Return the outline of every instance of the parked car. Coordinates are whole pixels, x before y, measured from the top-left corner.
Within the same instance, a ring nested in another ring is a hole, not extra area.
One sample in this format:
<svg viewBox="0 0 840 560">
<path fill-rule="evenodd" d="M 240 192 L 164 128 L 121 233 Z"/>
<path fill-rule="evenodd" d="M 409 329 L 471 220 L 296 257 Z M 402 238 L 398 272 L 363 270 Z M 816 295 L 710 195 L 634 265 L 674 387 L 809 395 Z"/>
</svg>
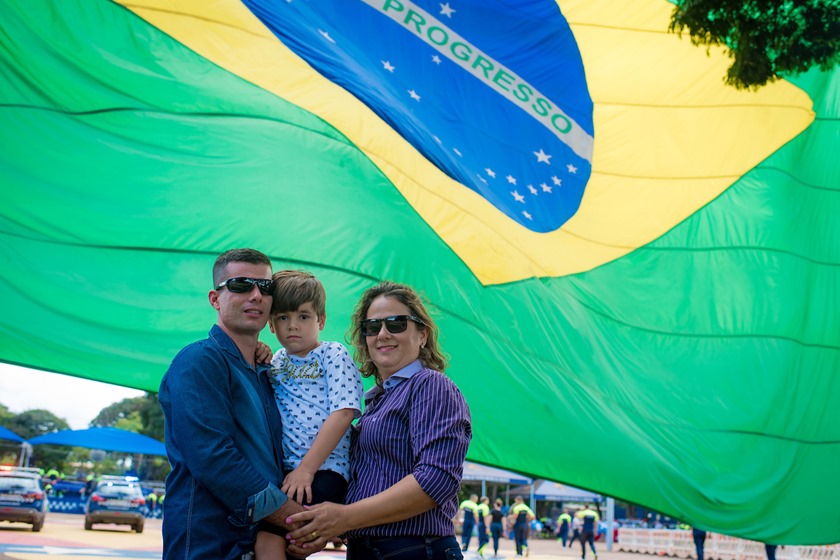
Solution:
<svg viewBox="0 0 840 560">
<path fill-rule="evenodd" d="M 94 524 L 105 524 L 130 525 L 136 533 L 142 533 L 144 528 L 144 517 L 143 510 L 146 502 L 139 483 L 135 477 L 123 477 L 103 476 L 97 483 L 86 504 L 84 530 L 92 530 Z"/>
<path fill-rule="evenodd" d="M 40 484 L 40 475 L 38 469 L 21 467 L 0 466 L 0 521 L 17 522 L 31 524 L 33 532 L 39 532 L 43 528 L 47 510 L 47 498 Z"/>
</svg>

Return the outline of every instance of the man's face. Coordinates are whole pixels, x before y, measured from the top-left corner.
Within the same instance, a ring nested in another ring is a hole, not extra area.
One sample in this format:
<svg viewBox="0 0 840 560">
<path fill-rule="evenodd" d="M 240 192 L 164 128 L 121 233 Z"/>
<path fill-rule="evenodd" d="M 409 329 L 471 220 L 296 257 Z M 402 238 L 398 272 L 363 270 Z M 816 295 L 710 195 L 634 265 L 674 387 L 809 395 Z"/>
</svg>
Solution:
<svg viewBox="0 0 840 560">
<path fill-rule="evenodd" d="M 257 336 L 263 329 L 268 321 L 272 300 L 272 295 L 263 295 L 255 284 L 248 292 L 235 293 L 224 287 L 218 290 L 212 290 L 209 294 L 210 303 L 218 312 L 218 325 L 233 338 L 242 336 L 246 337 Z M 244 277 L 270 280 L 272 275 L 270 265 L 234 262 L 228 264 L 221 279 L 222 282 L 235 277 Z"/>
</svg>

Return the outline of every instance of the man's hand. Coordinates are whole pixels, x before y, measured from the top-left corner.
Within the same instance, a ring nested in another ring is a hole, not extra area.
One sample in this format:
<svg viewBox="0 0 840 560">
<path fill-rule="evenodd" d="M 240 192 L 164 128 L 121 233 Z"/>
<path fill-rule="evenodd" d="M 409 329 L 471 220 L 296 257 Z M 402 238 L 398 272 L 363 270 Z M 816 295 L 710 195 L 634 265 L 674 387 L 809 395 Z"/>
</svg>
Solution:
<svg viewBox="0 0 840 560">
<path fill-rule="evenodd" d="M 279 509 L 262 520 L 279 526 L 291 531 L 303 524 L 301 523 L 290 523 L 287 520 L 291 515 L 305 511 L 304 507 L 289 498 Z M 287 552 L 292 556 L 303 558 L 321 550 L 325 547 L 328 541 L 323 538 L 313 538 L 310 534 L 307 542 L 291 543 L 287 539 Z"/>
</svg>

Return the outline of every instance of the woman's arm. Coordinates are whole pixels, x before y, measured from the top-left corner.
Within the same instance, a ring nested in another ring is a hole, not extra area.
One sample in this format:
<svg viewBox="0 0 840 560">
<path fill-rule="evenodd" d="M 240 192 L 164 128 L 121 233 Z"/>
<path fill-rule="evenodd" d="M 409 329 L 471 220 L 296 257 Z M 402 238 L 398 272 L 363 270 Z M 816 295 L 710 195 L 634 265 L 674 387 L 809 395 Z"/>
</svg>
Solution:
<svg viewBox="0 0 840 560">
<path fill-rule="evenodd" d="M 433 508 L 437 505 L 422 489 L 412 474 L 408 475 L 387 490 L 349 505 L 341 505 L 328 502 L 312 506 L 305 511 L 291 516 L 289 522 L 295 524 L 303 523 L 298 529 L 289 533 L 288 538 L 293 542 L 300 540 L 308 544 L 313 540 L 318 541 L 323 538 L 325 542 L 351 530 L 400 521 L 414 517 Z M 316 539 L 311 538 L 313 533 L 317 534 Z M 303 548 L 309 548 L 304 543 Z"/>
</svg>

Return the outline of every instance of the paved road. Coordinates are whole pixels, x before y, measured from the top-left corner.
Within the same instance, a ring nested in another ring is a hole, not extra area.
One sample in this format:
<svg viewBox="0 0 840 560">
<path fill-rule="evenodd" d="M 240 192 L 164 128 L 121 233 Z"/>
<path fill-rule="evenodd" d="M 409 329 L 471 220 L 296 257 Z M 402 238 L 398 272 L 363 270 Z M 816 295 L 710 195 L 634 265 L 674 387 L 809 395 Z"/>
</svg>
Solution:
<svg viewBox="0 0 840 560">
<path fill-rule="evenodd" d="M 0 560 L 44 560 L 44 556 L 48 555 L 55 560 L 95 560 L 105 558 L 146 559 L 160 560 L 162 547 L 161 524 L 160 520 L 146 520 L 144 533 L 140 534 L 133 533 L 128 526 L 96 525 L 93 531 L 84 531 L 82 515 L 50 513 L 42 531 L 34 534 L 28 525 L 0 522 Z M 531 543 L 529 558 L 533 560 L 564 559 L 575 560 L 580 559 L 580 548 L 565 549 L 554 540 L 533 539 Z M 652 557 L 636 554 L 604 551 L 603 545 L 598 543 L 599 560 L 646 560 Z M 502 539 L 499 559 L 511 559 L 515 557 L 513 541 Z M 320 560 L 344 560 L 345 552 L 327 550 L 309 558 Z M 474 560 L 480 558 L 475 551 L 476 542 L 473 538 L 472 549 L 465 554 L 465 560 Z M 492 549 L 485 557 L 492 558 Z M 586 559 L 593 560 L 589 552 Z"/>
</svg>

